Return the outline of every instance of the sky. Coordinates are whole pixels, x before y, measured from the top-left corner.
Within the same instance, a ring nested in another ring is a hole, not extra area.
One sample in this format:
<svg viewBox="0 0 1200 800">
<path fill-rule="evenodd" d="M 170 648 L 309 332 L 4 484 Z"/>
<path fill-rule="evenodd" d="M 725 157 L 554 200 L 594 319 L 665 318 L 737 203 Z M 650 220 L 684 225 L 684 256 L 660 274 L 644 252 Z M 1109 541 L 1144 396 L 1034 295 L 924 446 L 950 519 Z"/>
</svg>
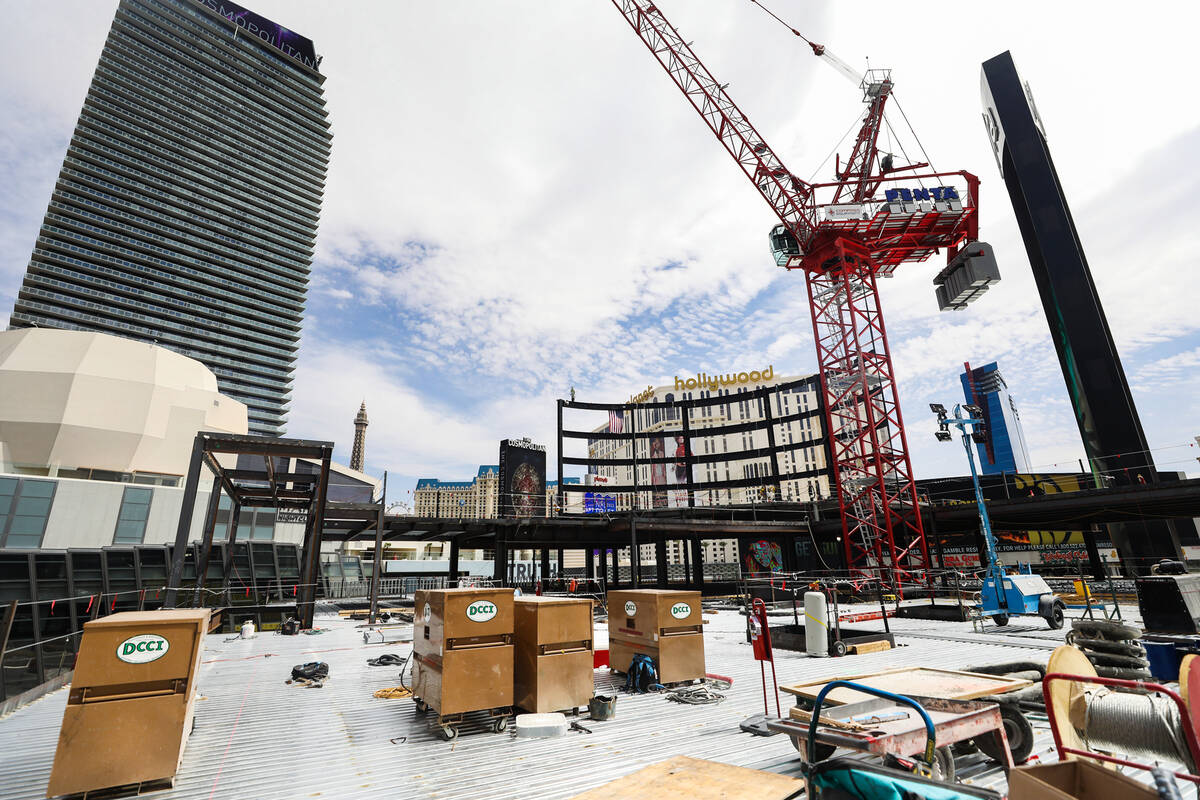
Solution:
<svg viewBox="0 0 1200 800">
<path fill-rule="evenodd" d="M 335 458 L 348 462 L 355 413 L 364 399 L 368 407 L 367 473 L 389 476 L 388 500 L 409 501 L 416 479 L 469 480 L 480 465 L 497 463 L 499 439 L 527 436 L 546 445 L 555 464 L 556 398 L 613 403 L 677 376 L 774 367 L 776 374 L 809 375 L 816 367 L 803 275 L 775 268 L 766 244 L 773 214 L 614 8 L 604 0 L 388 0 L 257 0 L 252 10 L 315 40 L 334 137 L 287 436 L 336 441 Z M 1146 15 L 1114 2 L 921 3 L 768 1 L 778 16 L 855 67 L 891 67 L 897 101 L 938 170 L 968 170 L 981 177 L 980 236 L 994 246 L 1004 279 L 965 311 L 938 313 L 931 281 L 945 259 L 904 266 L 880 288 L 915 475 L 928 477 L 966 472 L 962 449 L 936 443 L 928 402 L 961 403 L 961 365 L 998 362 L 1018 406 L 1036 470 L 1076 469 L 1082 446 L 1019 232 L 981 121 L 980 63 L 1008 49 L 1032 91 L 1158 468 L 1196 473 L 1200 427 L 1200 298 L 1194 271 L 1200 256 L 1200 230 L 1191 213 L 1200 188 L 1200 106 L 1187 98 L 1200 3 L 1164 2 Z M 60 0 L 31 4 L 11 4 L 0 42 L 8 56 L 0 91 L 0 325 L 7 319 L 116 4 L 113 0 Z M 659 6 L 795 175 L 829 181 L 830 155 L 862 116 L 861 93 L 749 0 L 662 0 Z M 569 414 L 567 428 L 594 428 L 603 418 Z"/>
</svg>

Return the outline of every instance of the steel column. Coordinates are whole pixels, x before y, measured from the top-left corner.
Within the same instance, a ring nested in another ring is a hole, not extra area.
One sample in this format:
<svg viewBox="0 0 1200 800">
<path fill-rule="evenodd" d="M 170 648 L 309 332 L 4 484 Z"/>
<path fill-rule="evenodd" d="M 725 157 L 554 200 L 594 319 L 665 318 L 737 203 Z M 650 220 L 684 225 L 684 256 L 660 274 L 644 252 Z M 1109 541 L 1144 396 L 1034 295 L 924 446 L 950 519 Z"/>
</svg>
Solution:
<svg viewBox="0 0 1200 800">
<path fill-rule="evenodd" d="M 182 576 L 186 548 L 187 548 L 203 456 L 205 440 L 204 434 L 200 433 L 195 437 L 184 487 L 184 491 L 176 534 L 171 567 L 164 596 L 163 609 L 171 609 L 176 607 L 176 599 Z"/>
<path fill-rule="evenodd" d="M 217 511 L 222 493 L 222 487 L 219 481 L 214 477 L 202 533 L 200 553 L 200 558 L 197 564 L 197 576 L 192 605 L 195 609 L 201 607 L 201 597 L 206 580 L 208 566 L 211 556 Z"/>
<path fill-rule="evenodd" d="M 460 567 L 460 544 L 458 538 L 453 538 L 450 543 L 449 560 L 448 568 L 450 585 L 453 586 L 457 584 Z"/>
<path fill-rule="evenodd" d="M 376 524 L 375 546 L 370 594 L 369 622 L 374 625 L 378 620 L 378 607 L 380 583 L 382 576 L 382 555 L 387 477 L 387 471 L 384 475 L 382 492 L 380 498 Z"/>
<path fill-rule="evenodd" d="M 302 558 L 301 583 L 297 600 L 297 611 L 303 628 L 308 629 L 312 627 L 315 610 L 316 586 L 319 575 L 321 536 L 323 528 L 325 506 L 327 501 L 331 453 L 332 447 L 324 447 L 316 499 L 310 505 L 304 550 Z"/>
<path fill-rule="evenodd" d="M 235 544 L 239 527 L 241 506 L 235 499 L 231 507 L 230 527 L 226 543 L 226 552 L 223 566 L 222 583 L 222 594 L 226 603 L 230 603 L 229 591 L 230 579 L 233 568 Z"/>
<path fill-rule="evenodd" d="M 659 534 L 655 543 L 657 588 L 662 589 L 668 588 L 667 545 L 665 534 Z"/>
<path fill-rule="evenodd" d="M 497 585 L 506 585 L 508 578 L 507 566 L 508 558 L 508 552 L 507 543 L 502 530 L 498 528 L 495 532 L 494 545 L 493 568 L 493 578 Z"/>
</svg>

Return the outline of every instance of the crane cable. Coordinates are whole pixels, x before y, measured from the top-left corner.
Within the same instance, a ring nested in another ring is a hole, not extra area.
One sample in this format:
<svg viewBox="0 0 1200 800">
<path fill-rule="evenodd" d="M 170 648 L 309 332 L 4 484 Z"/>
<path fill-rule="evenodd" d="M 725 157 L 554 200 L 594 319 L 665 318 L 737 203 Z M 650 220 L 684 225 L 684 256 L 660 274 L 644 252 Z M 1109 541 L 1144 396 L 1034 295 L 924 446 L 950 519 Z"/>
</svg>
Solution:
<svg viewBox="0 0 1200 800">
<path fill-rule="evenodd" d="M 773 12 L 759 0 L 750 0 L 750 2 L 757 6 L 787 29 L 794 35 L 800 38 L 809 45 L 818 56 L 823 54 L 825 49 L 823 45 L 814 42 L 806 37 Z M 894 89 L 891 95 L 905 123 L 917 144 L 925 161 L 933 168 L 932 162 L 919 138 L 895 95 Z M 896 143 L 905 159 L 909 159 L 897 134 Z M 889 136 L 895 135 L 885 113 L 884 120 Z"/>
<path fill-rule="evenodd" d="M 812 47 L 817 54 L 820 55 L 818 48 L 823 51 L 824 47 L 811 41 L 794 28 L 793 28 L 758 0 L 750 0 L 750 2 L 758 6 L 769 15 L 782 25 L 790 30 L 791 33 L 800 38 Z"/>
</svg>

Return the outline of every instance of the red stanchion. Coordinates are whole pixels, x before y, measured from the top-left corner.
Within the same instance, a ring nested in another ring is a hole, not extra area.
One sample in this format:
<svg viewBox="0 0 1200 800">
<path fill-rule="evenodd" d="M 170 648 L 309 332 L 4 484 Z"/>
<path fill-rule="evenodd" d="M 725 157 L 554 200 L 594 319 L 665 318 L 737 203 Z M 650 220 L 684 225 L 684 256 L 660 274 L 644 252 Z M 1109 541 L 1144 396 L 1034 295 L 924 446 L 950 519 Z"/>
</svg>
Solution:
<svg viewBox="0 0 1200 800">
<path fill-rule="evenodd" d="M 777 717 L 781 717 L 776 675 L 769 627 L 765 604 L 761 599 L 754 598 L 750 617 L 751 641 L 755 659 L 760 662 L 764 702 L 764 714 L 769 715 L 769 709 L 765 671 L 765 662 L 770 662 L 772 666 L 772 685 L 774 689 L 777 711 Z"/>
</svg>

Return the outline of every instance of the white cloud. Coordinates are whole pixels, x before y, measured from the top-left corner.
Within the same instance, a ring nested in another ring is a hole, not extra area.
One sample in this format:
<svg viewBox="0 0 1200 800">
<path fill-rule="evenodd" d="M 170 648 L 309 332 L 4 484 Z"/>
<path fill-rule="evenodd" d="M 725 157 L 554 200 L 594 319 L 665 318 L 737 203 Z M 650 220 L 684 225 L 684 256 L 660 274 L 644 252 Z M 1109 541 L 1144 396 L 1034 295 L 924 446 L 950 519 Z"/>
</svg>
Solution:
<svg viewBox="0 0 1200 800">
<path fill-rule="evenodd" d="M 372 414 L 367 458 L 373 469 L 454 478 L 495 459 L 496 441 L 510 435 L 553 436 L 554 399 L 575 384 L 580 399 L 615 400 L 670 376 L 774 361 L 781 373 L 814 369 L 804 278 L 775 269 L 766 251 L 769 211 L 610 4 L 476 1 L 329 3 L 325 0 L 257 0 L 254 10 L 314 38 L 325 59 L 326 92 L 335 138 L 289 434 L 350 442 L 352 415 L 365 395 Z M 923 431 L 924 401 L 956 397 L 961 361 L 999 361 L 1019 401 L 1038 463 L 1068 460 L 1078 440 L 1046 325 L 1004 189 L 979 123 L 978 70 L 980 61 L 1010 47 L 1035 93 L 1118 344 L 1136 386 L 1155 391 L 1158 372 L 1138 370 L 1142 353 L 1173 346 L 1196 325 L 1192 268 L 1198 235 L 1188 216 L 1197 173 L 1190 168 L 1200 108 L 1178 100 L 1178 88 L 1164 76 L 1188 74 L 1198 5 L 1173 4 L 1169 24 L 1110 2 L 1088 7 L 1012 1 L 999 10 L 946 1 L 923 4 L 919 14 L 897 14 L 894 2 L 778 6 L 775 10 L 849 63 L 894 66 L 899 98 L 938 168 L 976 171 L 983 180 L 983 232 L 999 253 L 1005 280 L 968 313 L 937 315 L 929 282 L 937 264 L 907 268 L 881 290 L 918 473 L 962 472 L 961 454 L 935 450 Z M 0 303 L 10 304 L 115 4 L 62 0 L 23 9 L 0 33 L 10 66 L 0 97 L 8 110 L 0 145 L 8 191 L 0 201 Z M 861 110 L 858 92 L 752 5 L 715 0 L 663 0 L 664 10 L 787 163 L 807 177 Z M 1139 395 L 1147 432 L 1160 442 L 1170 435 L 1152 396 Z M 1153 59 L 1121 57 L 1131 40 L 1155 55 Z M 55 47 L 44 47 L 46 30 L 55 30 Z"/>
</svg>

